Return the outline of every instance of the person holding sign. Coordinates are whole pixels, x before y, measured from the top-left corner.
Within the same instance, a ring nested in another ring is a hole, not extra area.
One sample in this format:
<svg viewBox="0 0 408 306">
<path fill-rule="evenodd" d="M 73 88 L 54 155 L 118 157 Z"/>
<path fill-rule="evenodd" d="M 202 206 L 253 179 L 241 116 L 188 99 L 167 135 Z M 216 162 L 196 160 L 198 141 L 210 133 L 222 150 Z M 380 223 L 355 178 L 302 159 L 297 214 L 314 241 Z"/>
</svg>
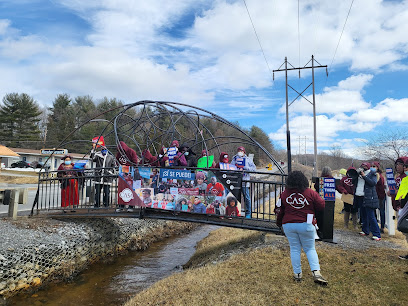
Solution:
<svg viewBox="0 0 408 306">
<path fill-rule="evenodd" d="M 197 167 L 200 168 L 215 168 L 214 156 L 212 155 L 208 156 L 208 154 L 207 150 L 202 150 L 201 156 L 198 158 L 197 163 Z"/>
<path fill-rule="evenodd" d="M 237 153 L 232 159 L 231 164 L 236 166 L 238 170 L 247 171 L 256 171 L 256 166 L 252 159 L 248 158 L 244 146 L 237 147 Z M 250 174 L 244 173 L 243 177 L 242 188 L 242 192 L 244 196 L 245 210 L 245 218 L 251 218 L 252 216 L 251 198 L 250 191 Z"/>
<path fill-rule="evenodd" d="M 226 170 L 236 170 L 236 167 L 231 165 L 229 162 L 229 157 L 228 153 L 224 152 L 221 152 L 220 156 L 219 161 L 214 167 L 214 168 Z"/>
<path fill-rule="evenodd" d="M 325 207 L 325 202 L 316 191 L 309 188 L 309 182 L 305 175 L 299 171 L 293 171 L 289 173 L 286 182 L 286 187 L 280 197 L 281 203 L 280 209 L 276 221 L 277 226 L 282 227 L 290 245 L 290 255 L 294 276 L 294 280 L 298 282 L 302 281 L 301 254 L 302 247 L 306 254 L 313 277 L 315 283 L 324 286 L 329 282 L 321 275 L 320 270 L 319 259 L 315 247 L 315 216 L 317 211 L 323 211 Z"/>
<path fill-rule="evenodd" d="M 408 157 L 404 156 L 403 157 L 399 157 L 395 162 L 395 167 L 396 175 L 395 179 L 396 187 L 396 192 L 397 192 L 403 178 L 407 176 L 404 171 L 404 164 L 408 164 Z M 401 207 L 401 201 L 396 199 L 395 197 L 396 193 L 391 195 L 390 191 L 387 191 L 387 195 L 391 197 L 392 201 L 392 205 L 394 209 L 394 210 L 398 212 Z"/>
<path fill-rule="evenodd" d="M 404 166 L 403 166 L 405 177 L 401 180 L 398 191 L 395 199 L 400 201 L 400 212 L 399 216 L 398 223 L 402 223 L 403 220 L 407 215 L 403 212 L 408 208 L 404 206 L 406 206 L 408 201 L 408 158 L 404 161 Z M 408 260 L 408 254 L 406 255 L 402 255 L 398 256 L 400 260 L 401 259 L 404 260 Z M 408 243 L 408 233 L 403 233 L 405 236 Z"/>
<path fill-rule="evenodd" d="M 376 171 L 375 167 L 371 167 L 371 164 L 368 162 L 363 162 L 358 170 L 357 168 L 358 177 L 356 178 L 354 202 L 353 204 L 360 208 L 360 217 L 362 221 L 362 230 L 360 233 L 361 236 L 368 236 L 370 232 L 373 234 L 372 239 L 376 241 L 381 240 L 381 235 L 379 227 L 376 218 L 375 214 L 375 210 L 379 208 L 378 197 L 376 191 L 377 178 Z"/>
<path fill-rule="evenodd" d="M 353 224 L 354 229 L 357 229 L 357 217 L 358 207 L 353 205 L 354 199 L 354 189 L 353 180 L 352 176 L 350 172 L 352 170 L 357 170 L 353 167 L 348 167 L 346 174 L 340 181 L 339 185 L 337 186 L 337 190 L 342 194 L 341 198 L 344 204 L 344 227 L 347 229 L 351 213 Z"/>
</svg>

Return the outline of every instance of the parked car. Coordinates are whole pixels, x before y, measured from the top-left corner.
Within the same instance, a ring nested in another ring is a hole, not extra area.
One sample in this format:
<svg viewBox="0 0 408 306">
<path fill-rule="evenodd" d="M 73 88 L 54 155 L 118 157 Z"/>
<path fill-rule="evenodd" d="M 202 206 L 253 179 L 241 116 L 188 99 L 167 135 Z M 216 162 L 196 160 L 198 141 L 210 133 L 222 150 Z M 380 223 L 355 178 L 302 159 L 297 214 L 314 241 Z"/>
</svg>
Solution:
<svg viewBox="0 0 408 306">
<path fill-rule="evenodd" d="M 50 165 L 46 164 L 48 165 L 45 165 L 45 168 L 44 165 L 42 162 L 37 161 L 33 161 L 30 166 L 33 168 L 44 168 L 45 170 L 49 170 L 50 169 Z"/>
<path fill-rule="evenodd" d="M 25 161 L 17 161 L 19 162 L 12 163 L 11 166 L 13 168 L 31 168 L 31 165 Z"/>
</svg>

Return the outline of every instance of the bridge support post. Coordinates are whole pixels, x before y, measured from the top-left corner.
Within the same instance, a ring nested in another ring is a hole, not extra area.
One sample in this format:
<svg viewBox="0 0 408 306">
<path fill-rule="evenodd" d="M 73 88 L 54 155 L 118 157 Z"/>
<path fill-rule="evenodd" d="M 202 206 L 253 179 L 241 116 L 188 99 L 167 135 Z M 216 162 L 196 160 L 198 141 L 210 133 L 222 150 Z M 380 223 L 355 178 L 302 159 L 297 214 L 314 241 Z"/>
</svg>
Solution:
<svg viewBox="0 0 408 306">
<path fill-rule="evenodd" d="M 18 203 L 23 204 L 27 204 L 28 202 L 28 188 L 20 188 L 19 198 Z"/>
<path fill-rule="evenodd" d="M 14 220 L 18 219 L 17 218 L 19 194 L 19 190 L 17 189 L 13 189 L 11 192 L 11 194 L 9 206 L 8 217 L 10 217 Z"/>
</svg>

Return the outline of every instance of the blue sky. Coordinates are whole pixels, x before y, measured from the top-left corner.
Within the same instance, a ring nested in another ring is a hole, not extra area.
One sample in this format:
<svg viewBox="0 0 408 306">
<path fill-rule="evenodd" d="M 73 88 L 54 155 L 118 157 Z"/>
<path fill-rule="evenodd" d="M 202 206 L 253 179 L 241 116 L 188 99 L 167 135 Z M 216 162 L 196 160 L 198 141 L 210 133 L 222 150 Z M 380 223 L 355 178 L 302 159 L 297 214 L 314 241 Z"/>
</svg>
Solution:
<svg viewBox="0 0 408 306">
<path fill-rule="evenodd" d="M 276 73 L 273 82 L 242 0 L 188 0 L 168 1 L 162 0 L 140 1 L 118 0 L 0 0 L 0 97 L 10 92 L 29 93 L 43 106 L 50 106 L 58 93 L 67 93 L 74 97 L 80 95 L 90 95 L 96 100 L 104 97 L 121 99 L 125 103 L 148 99 L 182 102 L 205 108 L 244 126 L 258 125 L 266 131 L 277 146 L 284 147 L 286 134 L 284 72 Z M 406 83 L 408 71 L 408 1 L 355 0 L 351 6 L 352 1 L 296 0 L 283 1 L 269 0 L 245 0 L 271 70 L 279 68 L 286 55 L 293 66 L 303 66 L 310 60 L 312 53 L 322 65 L 329 65 L 330 73 L 327 78 L 324 69 L 316 69 L 316 96 L 319 151 L 327 151 L 332 146 L 341 146 L 345 153 L 355 156 L 366 140 L 383 131 L 395 129 L 408 130 L 408 89 Z M 312 106 L 303 99 L 292 104 L 289 111 L 293 150 L 296 154 L 299 137 L 308 137 L 307 146 L 309 152 L 313 151 Z M 300 80 L 297 72 L 289 72 L 289 84 L 301 92 L 311 81 L 311 71 L 302 71 Z M 339 41 L 350 6 L 351 10 L 342 37 Z M 290 102 L 296 95 L 293 91 L 289 91 Z M 310 100 L 312 93 L 309 89 L 305 94 Z"/>
</svg>

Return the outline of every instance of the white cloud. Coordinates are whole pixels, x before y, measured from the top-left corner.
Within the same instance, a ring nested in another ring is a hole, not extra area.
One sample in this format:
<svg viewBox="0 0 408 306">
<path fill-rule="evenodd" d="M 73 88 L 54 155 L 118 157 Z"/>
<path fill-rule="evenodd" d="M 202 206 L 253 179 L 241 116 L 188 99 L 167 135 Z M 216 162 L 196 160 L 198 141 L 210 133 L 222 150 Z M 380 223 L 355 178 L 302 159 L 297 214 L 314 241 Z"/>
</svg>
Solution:
<svg viewBox="0 0 408 306">
<path fill-rule="evenodd" d="M 363 88 L 371 82 L 373 75 L 358 74 L 360 75 L 353 75 L 344 80 L 340 81 L 337 86 L 329 87 L 324 88 L 323 93 L 315 95 L 316 107 L 316 112 L 319 114 L 325 113 L 326 114 L 341 114 L 347 112 L 353 112 L 366 109 L 370 107 L 370 103 L 367 103 L 362 96 Z M 290 112 L 301 113 L 312 113 L 313 111 L 312 105 L 304 99 L 302 98 L 294 102 L 290 107 Z M 286 112 L 285 104 L 278 110 L 282 113 Z M 306 95 L 305 97 L 312 103 L 313 99 L 312 95 Z"/>
</svg>

